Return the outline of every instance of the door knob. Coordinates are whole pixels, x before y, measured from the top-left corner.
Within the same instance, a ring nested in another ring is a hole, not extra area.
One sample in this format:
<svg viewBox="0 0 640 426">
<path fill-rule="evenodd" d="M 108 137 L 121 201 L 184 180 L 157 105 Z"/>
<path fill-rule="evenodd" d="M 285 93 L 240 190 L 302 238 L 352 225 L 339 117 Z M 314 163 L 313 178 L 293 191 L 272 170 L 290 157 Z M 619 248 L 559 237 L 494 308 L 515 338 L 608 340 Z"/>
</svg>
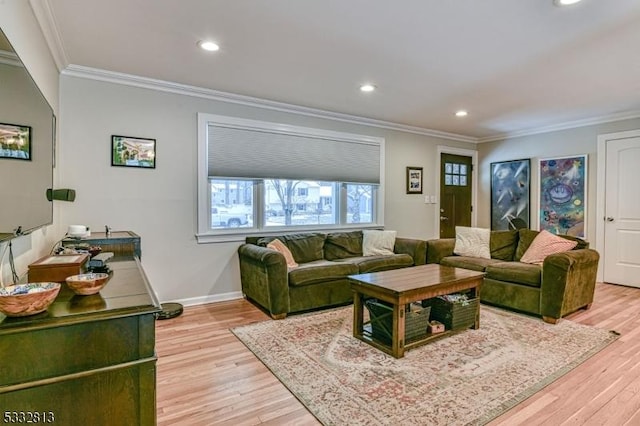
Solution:
<svg viewBox="0 0 640 426">
<path fill-rule="evenodd" d="M 614 220 L 614 218 L 612 217 L 606 217 L 606 221 L 611 222 L 615 221 Z"/>
<path fill-rule="evenodd" d="M 448 217 L 440 216 L 440 220 L 443 221 L 447 221 L 448 219 Z"/>
</svg>

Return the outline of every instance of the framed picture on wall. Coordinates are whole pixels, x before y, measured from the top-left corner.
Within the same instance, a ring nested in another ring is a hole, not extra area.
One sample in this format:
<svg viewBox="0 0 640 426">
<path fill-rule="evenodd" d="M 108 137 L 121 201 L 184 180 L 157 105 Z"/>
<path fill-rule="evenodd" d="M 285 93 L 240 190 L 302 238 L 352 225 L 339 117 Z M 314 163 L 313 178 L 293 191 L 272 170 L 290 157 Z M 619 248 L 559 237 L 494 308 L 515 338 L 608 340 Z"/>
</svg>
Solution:
<svg viewBox="0 0 640 426">
<path fill-rule="evenodd" d="M 155 168 L 156 164 L 156 139 L 143 138 L 113 135 L 111 146 L 111 165 L 116 166 L 146 168 Z"/>
<path fill-rule="evenodd" d="M 406 167 L 406 194 L 422 194 L 423 190 L 423 167 Z"/>
<path fill-rule="evenodd" d="M 515 160 L 491 163 L 491 230 L 497 230 L 530 228 L 530 159 Z"/>
<path fill-rule="evenodd" d="M 0 158 L 24 160 L 31 161 L 31 127 L 22 125 L 0 123 Z"/>
<path fill-rule="evenodd" d="M 558 235 L 568 235 L 585 239 L 586 237 L 587 174 L 587 154 L 566 157 L 539 159 L 539 201 L 538 222 L 540 230 L 545 230 Z"/>
</svg>

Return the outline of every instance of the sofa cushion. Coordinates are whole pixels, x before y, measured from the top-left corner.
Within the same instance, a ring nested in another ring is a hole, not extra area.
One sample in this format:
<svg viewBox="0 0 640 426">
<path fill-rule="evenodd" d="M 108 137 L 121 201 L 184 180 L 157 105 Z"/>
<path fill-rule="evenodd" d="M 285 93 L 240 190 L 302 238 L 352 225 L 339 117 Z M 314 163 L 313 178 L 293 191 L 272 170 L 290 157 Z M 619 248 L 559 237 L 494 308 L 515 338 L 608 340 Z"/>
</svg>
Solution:
<svg viewBox="0 0 640 426">
<path fill-rule="evenodd" d="M 490 240 L 490 246 L 491 258 L 507 261 L 512 261 L 515 253 L 518 242 L 518 230 L 500 230 L 498 231 L 491 231 Z"/>
<path fill-rule="evenodd" d="M 541 273 L 542 269 L 540 265 L 531 264 L 519 262 L 498 262 L 487 266 L 485 278 L 521 284 L 533 287 L 541 287 Z"/>
<path fill-rule="evenodd" d="M 329 233 L 326 238 L 324 245 L 324 258 L 328 260 L 333 260 L 345 258 L 362 256 L 363 235 L 362 231 L 353 231 L 351 232 Z"/>
<path fill-rule="evenodd" d="M 368 273 L 413 266 L 414 264 L 413 258 L 407 254 L 395 254 L 391 255 L 367 256 L 340 259 L 335 261 L 336 263 L 343 262 L 352 264 L 357 266 L 359 273 Z"/>
<path fill-rule="evenodd" d="M 299 266 L 295 261 L 291 252 L 285 244 L 277 238 L 267 244 L 267 247 L 277 251 L 281 253 L 285 258 L 286 263 L 288 268 L 295 268 Z"/>
<path fill-rule="evenodd" d="M 297 263 L 305 263 L 323 259 L 324 257 L 324 252 L 323 250 L 326 234 L 322 233 L 302 233 L 298 234 L 289 234 L 279 237 L 287 246 L 291 251 Z"/>
<path fill-rule="evenodd" d="M 490 229 L 460 226 L 455 226 L 455 239 L 454 253 L 461 256 L 477 257 L 487 259 L 491 259 L 490 248 Z"/>
<path fill-rule="evenodd" d="M 363 256 L 384 255 L 390 255 L 394 254 L 395 239 L 397 232 L 389 230 L 388 231 L 376 230 L 363 230 Z"/>
<path fill-rule="evenodd" d="M 441 259 L 440 264 L 445 266 L 449 266 L 473 270 L 483 272 L 487 266 L 495 263 L 499 263 L 503 261 L 492 259 L 486 259 L 477 257 L 461 256 L 456 256 L 448 256 Z"/>
<path fill-rule="evenodd" d="M 539 231 L 524 228 L 519 230 L 518 231 L 518 243 L 514 257 L 513 261 L 520 261 L 520 260 L 535 238 L 538 235 Z"/>
<path fill-rule="evenodd" d="M 553 234 L 543 229 L 536 237 L 522 257 L 520 261 L 525 263 L 538 264 L 542 264 L 545 258 L 550 255 L 571 250 L 577 245 L 577 241 L 574 241 L 563 238 Z"/>
<path fill-rule="evenodd" d="M 324 260 L 319 260 L 306 263 L 301 263 L 298 268 L 290 270 L 288 274 L 289 282 L 289 286 L 300 286 L 313 284 L 321 282 L 346 278 L 348 275 L 359 274 L 358 266 L 352 263 L 346 262 L 335 262 Z"/>
</svg>

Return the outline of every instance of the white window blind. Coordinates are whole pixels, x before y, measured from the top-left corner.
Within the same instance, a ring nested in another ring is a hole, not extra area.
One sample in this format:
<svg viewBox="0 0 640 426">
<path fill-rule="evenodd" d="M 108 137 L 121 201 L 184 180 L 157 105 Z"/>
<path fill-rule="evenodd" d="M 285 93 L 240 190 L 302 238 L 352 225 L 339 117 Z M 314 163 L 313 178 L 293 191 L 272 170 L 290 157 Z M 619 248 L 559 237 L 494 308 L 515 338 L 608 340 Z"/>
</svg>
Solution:
<svg viewBox="0 0 640 426">
<path fill-rule="evenodd" d="M 208 175 L 213 177 L 254 178 L 264 179 L 269 178 L 376 184 L 380 184 L 382 150 L 384 139 L 378 138 L 299 127 L 278 125 L 273 123 L 218 117 L 218 119 L 210 120 L 207 127 L 207 143 Z"/>
</svg>

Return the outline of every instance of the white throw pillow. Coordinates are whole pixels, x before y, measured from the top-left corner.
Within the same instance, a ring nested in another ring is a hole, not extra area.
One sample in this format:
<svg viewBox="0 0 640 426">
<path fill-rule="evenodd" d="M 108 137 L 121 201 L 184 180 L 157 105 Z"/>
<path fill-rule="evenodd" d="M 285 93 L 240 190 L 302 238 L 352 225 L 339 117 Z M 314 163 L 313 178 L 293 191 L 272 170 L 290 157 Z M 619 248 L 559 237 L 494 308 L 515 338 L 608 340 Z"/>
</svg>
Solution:
<svg viewBox="0 0 640 426">
<path fill-rule="evenodd" d="M 462 256 L 475 257 L 489 259 L 491 258 L 490 251 L 490 229 L 456 226 L 456 238 L 454 250 L 454 254 Z"/>
<path fill-rule="evenodd" d="M 367 230 L 363 230 L 363 256 L 384 255 L 389 255 L 394 254 L 395 241 L 397 232 L 395 231 Z"/>
</svg>

